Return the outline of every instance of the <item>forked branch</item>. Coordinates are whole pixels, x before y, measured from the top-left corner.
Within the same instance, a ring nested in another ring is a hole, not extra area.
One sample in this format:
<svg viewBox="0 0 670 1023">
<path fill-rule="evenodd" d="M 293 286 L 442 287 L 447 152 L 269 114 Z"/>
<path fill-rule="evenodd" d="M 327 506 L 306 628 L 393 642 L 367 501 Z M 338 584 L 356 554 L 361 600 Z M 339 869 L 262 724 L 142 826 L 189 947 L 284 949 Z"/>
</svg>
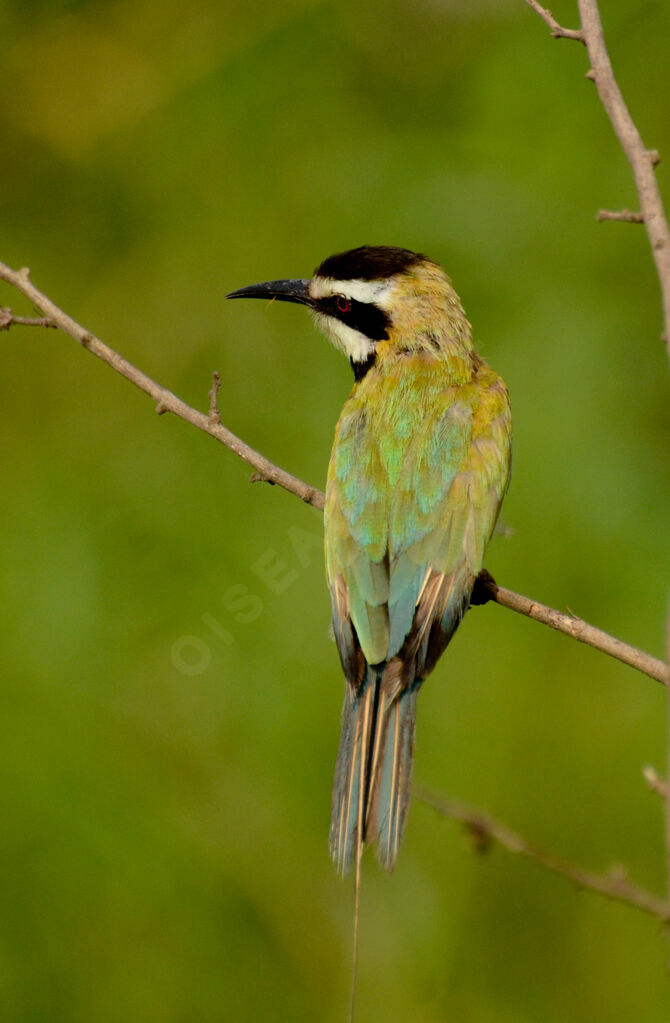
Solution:
<svg viewBox="0 0 670 1023">
<path fill-rule="evenodd" d="M 595 83 L 603 106 L 633 171 L 640 207 L 639 215 L 623 209 L 618 215 L 601 210 L 597 219 L 616 219 L 645 225 L 661 288 L 664 330 L 663 335 L 670 357 L 670 230 L 654 169 L 660 161 L 659 151 L 647 149 L 628 109 L 614 74 L 605 41 L 597 0 L 578 0 L 581 22 L 578 38 L 586 45 L 591 66 L 586 76 Z M 668 894 L 670 898 L 670 786 L 666 782 L 664 791 L 665 811 L 666 867 Z M 551 14 L 535 0 L 525 0 L 551 27 L 555 36 Z M 668 736 L 670 736 L 670 695 L 669 691 L 666 711 Z M 670 619 L 668 625 L 668 645 L 666 671 L 670 666 Z M 670 741 L 668 747 L 668 772 L 670 778 Z"/>
<path fill-rule="evenodd" d="M 584 38 L 582 32 L 578 30 L 567 29 L 560 25 L 549 10 L 545 8 L 535 0 L 526 0 L 529 6 L 538 13 L 541 18 L 549 27 L 554 38 L 565 38 L 570 39 L 584 43 Z"/>
<path fill-rule="evenodd" d="M 543 7 L 535 0 L 525 0 L 550 28 L 554 37 L 575 39 L 586 46 L 590 62 L 587 77 L 595 83 L 602 104 L 632 169 L 640 204 L 640 213 L 623 210 L 619 214 L 602 211 L 597 215 L 600 220 L 621 220 L 645 225 L 661 288 L 664 326 L 664 338 L 670 354 L 670 230 L 654 170 L 660 159 L 658 151 L 646 147 L 628 109 L 614 74 L 605 41 L 597 0 L 578 0 L 581 22 L 580 30 L 567 30 L 558 24 L 549 10 Z"/>
</svg>

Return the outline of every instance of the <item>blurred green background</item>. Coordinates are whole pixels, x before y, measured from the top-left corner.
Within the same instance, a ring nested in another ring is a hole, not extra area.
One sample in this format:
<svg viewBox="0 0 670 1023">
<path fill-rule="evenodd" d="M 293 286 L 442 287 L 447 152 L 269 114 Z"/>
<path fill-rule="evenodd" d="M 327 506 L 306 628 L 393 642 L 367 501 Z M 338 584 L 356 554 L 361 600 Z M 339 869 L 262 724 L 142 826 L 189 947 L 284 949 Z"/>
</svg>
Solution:
<svg viewBox="0 0 670 1023">
<path fill-rule="evenodd" d="M 447 267 L 470 315 L 481 351 L 508 381 L 515 415 L 515 474 L 502 516 L 512 535 L 495 537 L 486 563 L 501 583 L 586 619 L 662 657 L 668 581 L 668 397 L 658 287 L 643 228 L 594 222 L 598 207 L 637 207 L 631 175 L 590 83 L 583 47 L 555 40 L 521 0 L 384 2 L 105 0 L 23 1 L 1 5 L 0 260 L 31 267 L 34 282 L 74 317 L 187 402 L 206 409 L 212 369 L 221 372 L 224 423 L 279 464 L 322 487 L 334 424 L 351 382 L 350 369 L 297 307 L 224 302 L 226 290 L 262 279 L 307 275 L 326 255 L 359 244 L 393 243 L 424 251 Z M 147 398 L 63 335 L 17 328 L 2 335 L 0 614 L 2 618 L 0 996 L 7 1021 L 337 1021 L 345 1019 L 350 975 L 352 885 L 336 877 L 327 854 L 329 805 L 343 685 L 329 626 L 318 514 L 276 488 L 248 485 L 249 468 L 186 423 L 156 414 Z M 415 802 L 396 872 L 386 877 L 369 854 L 363 864 L 358 1019 L 492 1023 L 668 1020 L 667 944 L 654 919 L 598 898 L 500 850 L 474 857 L 457 826 Z M 420 699 L 415 778 L 496 814 L 540 844 L 595 870 L 624 862 L 641 884 L 664 890 L 662 807 L 643 785 L 641 767 L 664 764 L 664 694 L 657 682 L 507 611 L 491 605 L 471 612 Z M 660 184 L 670 198 L 669 11 L 664 2 L 602 1 L 606 33 L 619 79 L 647 144 L 661 149 Z M 0 304 L 30 312 L 17 293 L 1 288 Z M 562 2 L 554 14 L 572 27 L 577 5 Z"/>
</svg>

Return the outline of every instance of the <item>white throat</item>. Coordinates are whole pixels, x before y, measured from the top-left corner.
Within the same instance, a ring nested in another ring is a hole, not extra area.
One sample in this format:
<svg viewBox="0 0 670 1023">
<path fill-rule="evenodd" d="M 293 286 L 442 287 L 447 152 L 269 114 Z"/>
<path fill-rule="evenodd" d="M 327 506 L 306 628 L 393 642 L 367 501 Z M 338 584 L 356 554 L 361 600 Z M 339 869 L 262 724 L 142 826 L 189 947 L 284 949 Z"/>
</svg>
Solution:
<svg viewBox="0 0 670 1023">
<path fill-rule="evenodd" d="M 375 349 L 375 342 L 370 339 L 360 332 L 350 327 L 333 317 L 315 312 L 314 317 L 316 323 L 320 330 L 331 340 L 335 347 L 344 353 L 352 362 L 359 363 L 365 362 Z"/>
<path fill-rule="evenodd" d="M 357 279 L 341 281 L 315 276 L 310 284 L 310 293 L 314 300 L 334 296 L 342 296 L 353 301 L 369 304 L 373 303 L 381 308 L 390 309 L 395 282 L 393 278 L 380 281 Z M 334 317 L 315 311 L 313 315 L 317 325 L 340 351 L 341 350 L 353 363 L 364 363 L 375 350 L 375 342 L 359 331 L 351 327 Z"/>
</svg>

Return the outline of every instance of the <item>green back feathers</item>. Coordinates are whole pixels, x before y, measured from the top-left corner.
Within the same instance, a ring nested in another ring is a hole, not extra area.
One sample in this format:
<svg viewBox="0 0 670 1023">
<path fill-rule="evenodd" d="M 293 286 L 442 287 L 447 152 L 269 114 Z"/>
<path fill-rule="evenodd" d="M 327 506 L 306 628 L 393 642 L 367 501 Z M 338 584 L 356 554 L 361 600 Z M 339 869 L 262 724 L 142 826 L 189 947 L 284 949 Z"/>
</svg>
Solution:
<svg viewBox="0 0 670 1023">
<path fill-rule="evenodd" d="M 485 548 L 491 534 L 507 483 L 510 446 L 510 417 L 506 389 L 496 373 L 477 359 L 437 358 L 418 353 L 379 359 L 377 365 L 356 385 L 343 410 L 336 431 L 326 491 L 326 562 L 330 588 L 340 579 L 340 599 L 333 601 L 335 627 L 344 661 L 353 652 L 342 649 L 356 640 L 337 618 L 349 617 L 364 656 L 369 665 L 386 661 L 398 653 L 411 630 L 421 592 L 430 570 L 442 576 L 459 575 L 459 583 L 448 596 L 457 605 L 482 565 Z M 436 597 L 433 614 L 444 614 L 445 609 Z"/>
</svg>

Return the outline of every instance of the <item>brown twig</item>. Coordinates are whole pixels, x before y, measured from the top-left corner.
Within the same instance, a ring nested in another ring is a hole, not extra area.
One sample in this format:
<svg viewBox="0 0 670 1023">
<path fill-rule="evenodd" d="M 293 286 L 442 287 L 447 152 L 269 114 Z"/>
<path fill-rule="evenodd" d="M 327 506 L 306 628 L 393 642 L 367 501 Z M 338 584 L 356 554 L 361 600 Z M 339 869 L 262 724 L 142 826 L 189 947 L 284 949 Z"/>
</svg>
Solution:
<svg viewBox="0 0 670 1023">
<path fill-rule="evenodd" d="M 595 82 L 600 99 L 633 171 L 642 213 L 661 287 L 664 317 L 664 332 L 666 343 L 670 350 L 670 231 L 654 169 L 660 158 L 657 150 L 648 150 L 628 110 L 614 74 L 606 46 L 598 6 L 596 0 L 579 0 L 581 24 Z"/>
<path fill-rule="evenodd" d="M 68 316 L 30 282 L 27 270 L 14 271 L 0 262 L 0 278 L 24 294 L 39 309 L 44 312 L 50 323 L 58 327 L 154 399 L 158 415 L 170 412 L 218 440 L 255 469 L 252 480 L 276 484 L 319 510 L 325 506 L 323 493 L 275 465 L 210 416 L 194 409 L 166 389 L 160 386 Z M 670 685 L 670 668 L 647 654 L 618 640 L 578 619 L 562 613 L 497 585 L 488 573 L 482 573 L 473 596 L 473 603 L 492 601 L 536 620 L 618 659 L 666 685 Z"/>
<path fill-rule="evenodd" d="M 57 326 L 155 400 L 157 413 L 170 412 L 208 434 L 231 450 L 250 465 L 266 479 L 280 486 L 318 508 L 323 508 L 323 494 L 275 465 L 244 442 L 220 423 L 211 420 L 209 416 L 189 406 L 170 391 L 156 383 L 66 314 L 32 284 L 27 269 L 15 271 L 0 262 L 0 278 L 20 291 L 43 313 L 51 325 Z"/>
<path fill-rule="evenodd" d="M 217 424 L 221 423 L 220 413 L 218 406 L 218 396 L 221 385 L 220 375 L 217 371 L 213 371 L 212 378 L 212 387 L 208 394 L 210 403 L 209 408 L 209 417 L 210 421 Z"/>
<path fill-rule="evenodd" d="M 660 160 L 659 151 L 647 149 L 627 107 L 615 77 L 605 42 L 597 0 L 578 0 L 582 28 L 576 33 L 566 32 L 555 21 L 549 12 L 534 0 L 525 0 L 551 28 L 553 36 L 577 39 L 586 45 L 591 65 L 586 77 L 595 82 L 601 102 L 633 171 L 637 191 L 640 203 L 640 215 L 645 225 L 657 271 L 662 294 L 664 337 L 670 355 L 670 230 L 654 169 Z M 598 219 L 630 219 L 629 217 L 603 217 Z"/>
<path fill-rule="evenodd" d="M 543 7 L 535 0 L 526 0 L 526 2 L 545 22 L 549 27 L 554 38 L 565 38 L 570 39 L 584 43 L 584 38 L 581 30 L 573 30 L 564 28 L 558 23 L 549 10 Z"/>
<path fill-rule="evenodd" d="M 646 229 L 661 288 L 664 328 L 663 335 L 670 357 L 670 229 L 654 170 L 660 159 L 658 151 L 647 149 L 627 107 L 615 77 L 605 42 L 597 0 L 578 0 L 581 20 L 581 37 L 587 48 L 591 67 L 586 77 L 595 82 L 601 102 L 633 171 L 640 207 L 640 217 Z M 663 790 L 665 813 L 666 880 L 668 896 L 670 900 L 670 785 L 666 782 Z M 670 689 L 666 709 L 668 744 L 668 775 L 670 778 Z M 665 671 L 670 673 L 670 620 L 668 626 L 668 647 Z M 537 11 L 535 0 L 526 1 Z M 622 216 L 613 219 L 629 219 Z"/>
<path fill-rule="evenodd" d="M 15 316 L 9 308 L 0 308 L 0 330 L 7 330 L 12 326 L 21 326 L 51 328 L 56 328 L 57 324 L 45 317 L 40 318 Z"/>
<path fill-rule="evenodd" d="M 597 222 L 612 221 L 616 221 L 640 224 L 644 223 L 644 217 L 642 213 L 625 209 L 616 211 L 604 209 L 600 209 L 596 215 Z"/>
<path fill-rule="evenodd" d="M 517 593 L 499 586 L 487 572 L 482 572 L 477 580 L 472 602 L 476 604 L 483 603 L 490 599 L 501 605 L 524 615 L 612 656 L 667 686 L 670 686 L 670 668 L 663 661 L 625 643 L 571 614 L 566 614 Z"/>
<path fill-rule="evenodd" d="M 664 923 L 670 922 L 670 903 L 629 881 L 625 869 L 613 868 L 608 874 L 600 874 L 583 869 L 535 846 L 522 836 L 491 816 L 419 787 L 415 794 L 419 800 L 430 806 L 445 818 L 461 822 L 475 840 L 477 849 L 484 850 L 492 843 L 496 843 L 511 852 L 531 860 L 568 879 L 581 888 L 592 890 L 610 899 L 624 903 L 652 915 Z"/>
</svg>

